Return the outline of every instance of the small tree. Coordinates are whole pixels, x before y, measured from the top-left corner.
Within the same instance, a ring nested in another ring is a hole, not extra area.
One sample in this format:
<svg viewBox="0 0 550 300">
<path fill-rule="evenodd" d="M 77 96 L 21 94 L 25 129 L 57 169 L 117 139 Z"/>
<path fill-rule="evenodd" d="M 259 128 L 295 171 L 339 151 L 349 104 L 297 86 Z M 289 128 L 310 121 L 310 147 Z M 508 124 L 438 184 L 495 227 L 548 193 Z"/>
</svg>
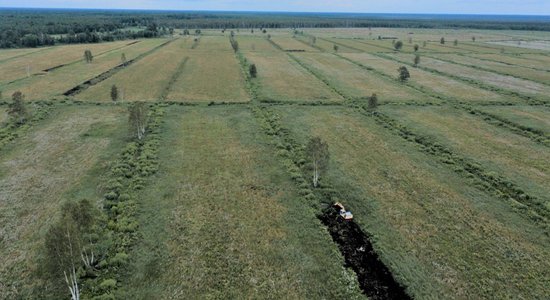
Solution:
<svg viewBox="0 0 550 300">
<path fill-rule="evenodd" d="M 414 50 L 416 53 L 419 49 L 419 46 L 420 45 L 416 44 L 414 46 Z"/>
<path fill-rule="evenodd" d="M 413 41 L 412 37 L 409 37 L 408 39 L 408 43 L 411 44 L 413 43 Z"/>
<path fill-rule="evenodd" d="M 252 78 L 256 78 L 257 76 L 257 68 L 255 64 L 251 64 L 249 67 L 249 73 L 251 77 Z"/>
<path fill-rule="evenodd" d="M 93 59 L 93 56 L 91 50 L 85 50 L 84 54 L 84 58 L 86 63 L 92 63 Z"/>
<path fill-rule="evenodd" d="M 453 43 L 454 46 L 457 46 L 458 45 L 458 41 L 456 38 Z"/>
<path fill-rule="evenodd" d="M 371 97 L 368 100 L 368 109 L 370 110 L 374 110 L 376 109 L 378 105 L 378 101 L 377 94 L 375 93 L 373 93 Z"/>
<path fill-rule="evenodd" d="M 401 50 L 403 46 L 403 42 L 401 41 L 397 41 L 394 45 L 394 49 L 397 51 Z"/>
<path fill-rule="evenodd" d="M 423 41 L 423 47 L 425 48 L 427 46 L 427 42 L 425 41 Z"/>
<path fill-rule="evenodd" d="M 407 81 L 410 77 L 410 74 L 408 70 L 405 66 L 401 66 L 398 70 L 399 74 L 399 80 L 403 82 Z"/>
<path fill-rule="evenodd" d="M 15 123 L 19 125 L 26 123 L 27 113 L 26 107 L 24 101 L 25 96 L 19 91 L 16 91 L 12 96 L 12 103 L 9 104 L 8 109 L 8 114 Z"/>
<path fill-rule="evenodd" d="M 440 40 L 440 44 L 443 44 L 441 45 L 445 44 L 445 39 L 443 36 Z"/>
<path fill-rule="evenodd" d="M 121 56 L 121 61 L 122 65 L 126 66 L 127 63 L 127 59 L 125 53 L 122 53 Z"/>
<path fill-rule="evenodd" d="M 313 174 L 312 180 L 313 182 L 313 186 L 316 187 L 318 186 L 321 175 L 325 173 L 328 167 L 329 159 L 330 155 L 329 153 L 328 144 L 319 137 L 313 137 L 308 143 L 306 147 L 306 154 L 309 160 L 309 166 Z"/>
<path fill-rule="evenodd" d="M 414 66 L 417 67 L 420 62 L 420 55 L 416 54 L 414 60 Z"/>
<path fill-rule="evenodd" d="M 472 42 L 475 42 L 476 41 L 476 37 L 474 36 L 472 36 Z"/>
<path fill-rule="evenodd" d="M 232 37 L 231 36 L 230 41 L 231 45 L 235 53 L 238 52 L 239 48 L 239 44 L 238 44 L 237 40 L 236 40 Z"/>
<path fill-rule="evenodd" d="M 333 46 L 334 51 L 337 52 L 338 52 L 339 48 L 339 46 L 335 44 Z"/>
<path fill-rule="evenodd" d="M 119 94 L 118 89 L 116 85 L 113 85 L 111 88 L 111 90 L 110 95 L 113 102 L 116 102 L 118 100 L 119 96 Z"/>
<path fill-rule="evenodd" d="M 142 140 L 145 135 L 146 131 L 147 115 L 147 108 L 143 102 L 137 102 L 129 107 L 129 125 L 130 135 L 138 140 Z"/>
</svg>

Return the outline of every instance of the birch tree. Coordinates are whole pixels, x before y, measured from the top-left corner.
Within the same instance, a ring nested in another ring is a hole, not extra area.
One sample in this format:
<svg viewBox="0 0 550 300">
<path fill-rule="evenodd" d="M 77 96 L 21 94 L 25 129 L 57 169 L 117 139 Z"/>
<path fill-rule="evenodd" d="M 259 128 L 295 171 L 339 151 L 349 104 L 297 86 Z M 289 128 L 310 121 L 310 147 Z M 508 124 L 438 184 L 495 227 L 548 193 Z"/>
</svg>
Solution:
<svg viewBox="0 0 550 300">
<path fill-rule="evenodd" d="M 26 122 L 26 121 L 28 114 L 24 101 L 25 96 L 19 91 L 16 91 L 12 96 L 12 102 L 9 104 L 8 109 L 8 114 L 11 118 L 16 124 L 20 125 Z"/>
<path fill-rule="evenodd" d="M 136 102 L 131 106 L 129 108 L 129 121 L 130 135 L 134 138 L 139 139 L 137 140 L 142 140 L 146 133 L 147 113 L 148 113 L 147 108 L 144 103 L 140 102 Z"/>
<path fill-rule="evenodd" d="M 309 166 L 312 172 L 312 176 L 313 186 L 317 188 L 319 183 L 320 177 L 327 171 L 330 156 L 328 148 L 328 144 L 319 137 L 313 137 L 308 143 L 306 149 L 306 153 L 309 159 Z"/>
</svg>

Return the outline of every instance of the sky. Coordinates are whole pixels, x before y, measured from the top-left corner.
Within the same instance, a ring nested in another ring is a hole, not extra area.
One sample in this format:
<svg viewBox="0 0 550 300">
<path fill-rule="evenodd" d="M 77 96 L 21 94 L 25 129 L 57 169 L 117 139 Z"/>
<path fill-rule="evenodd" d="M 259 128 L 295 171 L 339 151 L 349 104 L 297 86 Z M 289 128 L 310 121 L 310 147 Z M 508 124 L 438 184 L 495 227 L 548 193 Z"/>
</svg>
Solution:
<svg viewBox="0 0 550 300">
<path fill-rule="evenodd" d="M 437 13 L 460 14 L 513 14 L 536 15 L 550 15 L 550 0 L 0 0 L 0 7 L 30 7 L 53 8 L 96 8 L 119 9 L 144 9 L 167 10 L 213 10 L 236 11 L 279 11 L 302 12 L 343 12 L 366 13 Z"/>
</svg>

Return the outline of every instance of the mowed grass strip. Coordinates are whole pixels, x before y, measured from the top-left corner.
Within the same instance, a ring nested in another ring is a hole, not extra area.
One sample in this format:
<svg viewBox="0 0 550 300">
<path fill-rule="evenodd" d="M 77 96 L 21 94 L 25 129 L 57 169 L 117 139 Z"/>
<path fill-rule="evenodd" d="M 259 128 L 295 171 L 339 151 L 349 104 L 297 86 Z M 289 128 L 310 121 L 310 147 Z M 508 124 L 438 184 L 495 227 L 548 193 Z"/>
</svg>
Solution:
<svg viewBox="0 0 550 300">
<path fill-rule="evenodd" d="M 190 50 L 188 53 L 189 59 L 184 67 L 182 73 L 173 85 L 167 99 L 174 101 L 209 102 L 213 101 L 218 102 L 242 102 L 249 101 L 250 98 L 245 89 L 245 83 L 241 68 L 237 59 L 232 51 L 200 51 Z M 204 46 L 202 40 L 200 48 Z M 229 44 L 228 40 L 224 41 Z"/>
<path fill-rule="evenodd" d="M 304 140 L 311 136 L 319 136 L 328 142 L 331 159 L 329 170 L 325 178 L 340 194 L 339 200 L 353 212 L 355 220 L 373 236 L 375 248 L 385 263 L 405 286 L 413 298 L 424 299 L 449 298 L 453 299 L 476 298 L 544 298 L 550 291 L 547 282 L 550 264 L 550 240 L 540 228 L 510 209 L 508 204 L 494 198 L 471 186 L 468 181 L 424 154 L 417 151 L 406 141 L 380 126 L 372 118 L 344 109 L 318 107 L 314 108 L 279 107 L 282 119 L 297 140 Z"/>
<path fill-rule="evenodd" d="M 550 85 L 550 72 L 535 70 L 517 65 L 511 66 L 503 63 L 481 60 L 476 58 L 453 54 L 434 54 L 433 57 L 460 64 L 476 67 L 503 74 L 517 77 L 529 80 L 532 80 L 536 82 Z"/>
<path fill-rule="evenodd" d="M 456 80 L 451 79 L 422 70 L 418 68 L 409 68 L 408 69 L 411 75 L 409 82 L 419 86 L 427 91 L 463 101 L 477 103 L 482 103 L 504 101 L 510 100 L 508 98 L 496 93 L 481 89 Z M 398 70 L 403 64 L 366 53 L 346 53 L 341 55 L 366 67 L 372 68 L 396 79 L 398 78 Z M 421 56 L 421 64 L 423 58 Z"/>
<path fill-rule="evenodd" d="M 389 51 L 386 47 L 382 47 L 365 43 L 361 40 L 337 38 L 325 38 L 324 40 L 329 43 L 337 44 L 340 47 L 347 47 L 353 49 L 357 51 L 372 52 L 385 52 Z"/>
<path fill-rule="evenodd" d="M 360 52 L 360 50 L 345 46 L 341 44 L 337 44 L 339 50 L 335 51 L 334 47 L 336 44 L 329 41 L 325 39 L 315 37 L 315 42 L 313 43 L 314 36 L 305 35 L 299 35 L 295 38 L 302 42 L 317 48 L 321 48 L 323 52 L 327 52 L 332 53 L 336 52 L 341 53 L 345 53 L 352 52 L 350 53 Z"/>
<path fill-rule="evenodd" d="M 95 55 L 129 44 L 132 41 L 120 41 L 116 42 L 93 44 L 84 44 L 60 46 L 52 47 L 46 50 L 19 57 L 0 64 L 2 71 L 0 74 L 0 83 L 4 84 L 17 79 L 27 77 L 27 66 L 31 75 L 42 72 L 43 70 L 54 67 L 59 65 L 71 63 L 79 60 L 83 60 L 84 51 L 88 49 Z"/>
<path fill-rule="evenodd" d="M 34 285 L 39 285 L 35 276 L 37 269 L 37 256 L 42 246 L 44 236 L 51 222 L 55 220 L 61 205 L 65 200 L 73 200 L 85 198 L 95 201 L 100 198 L 97 188 L 101 173 L 88 174 L 94 169 L 105 164 L 103 160 L 109 160 L 118 141 L 126 132 L 125 108 L 74 106 L 76 107 L 59 108 L 51 112 L 50 116 L 25 136 L 18 139 L 0 151 L 0 245 L 0 254 L 2 258 L 2 268 L 0 268 L 0 294 L 7 299 L 29 298 Z M 77 191 L 72 190 L 77 186 L 82 187 Z"/>
<path fill-rule="evenodd" d="M 526 127 L 532 128 L 540 131 L 550 136 L 550 108 L 543 106 L 487 106 L 478 108 L 488 113 L 503 117 L 508 120 Z"/>
<path fill-rule="evenodd" d="M 290 36 L 274 36 L 270 39 L 278 45 L 283 49 L 286 51 L 296 51 L 315 52 L 319 52 L 319 50 L 314 48 L 295 39 Z"/>
<path fill-rule="evenodd" d="M 427 108 L 395 108 L 382 110 L 405 125 L 410 126 L 413 130 L 424 133 L 434 138 L 446 146 L 478 163 L 488 171 L 502 175 L 518 185 L 528 194 L 537 197 L 550 209 L 550 161 L 550 151 L 547 147 L 537 144 L 525 137 L 520 136 L 499 127 L 490 125 L 480 119 L 465 112 L 448 107 Z"/>
<path fill-rule="evenodd" d="M 317 101 L 326 100 L 343 101 L 342 97 L 331 90 L 325 84 L 295 62 L 290 59 L 287 55 L 280 52 L 244 53 L 250 63 L 256 64 L 258 72 L 258 81 L 260 85 L 259 96 L 261 100 L 292 101 Z"/>
<path fill-rule="evenodd" d="M 163 92 L 169 82 L 172 75 L 176 70 L 182 59 L 188 55 L 188 49 L 191 45 L 193 41 L 189 38 L 179 38 L 141 59 L 135 63 L 121 70 L 111 77 L 97 84 L 90 87 L 75 97 L 78 99 L 92 101 L 111 101 L 110 92 L 113 85 L 117 86 L 119 93 L 119 100 L 126 101 L 154 101 L 160 99 Z"/>
<path fill-rule="evenodd" d="M 239 35 L 235 37 L 239 44 L 239 50 L 245 53 L 248 52 L 274 52 L 278 50 L 274 48 L 272 44 L 264 37 L 252 36 L 245 36 Z"/>
<path fill-rule="evenodd" d="M 540 60 L 536 60 L 535 58 L 546 58 L 548 63 L 550 63 L 550 57 L 539 55 L 518 55 L 514 56 L 510 55 L 494 54 L 470 54 L 467 56 L 478 58 L 482 60 L 486 60 L 500 62 L 511 66 L 515 65 L 520 66 L 541 70 L 545 70 L 550 72 L 550 65 L 542 64 Z M 532 56 L 532 58 L 528 57 Z"/>
<path fill-rule="evenodd" d="M 308 204 L 296 192 L 269 145 L 250 112 L 243 107 L 173 109 L 167 116 L 160 159 L 160 169 L 153 185 L 145 191 L 142 202 L 143 211 L 140 222 L 143 241 L 136 246 L 132 274 L 127 284 L 129 297 L 171 299 L 191 297 L 197 299 L 245 299 L 270 298 L 280 299 L 327 298 L 360 298 L 353 273 L 344 270 L 342 257 Z"/>
<path fill-rule="evenodd" d="M 475 69 L 471 67 L 463 66 L 426 57 L 421 58 L 420 66 L 432 69 L 455 76 L 459 76 L 473 81 L 477 81 L 503 89 L 525 95 L 532 96 L 544 96 L 550 94 L 550 87 L 531 81 L 513 77 Z M 410 54 L 386 54 L 398 60 L 413 63 L 414 56 Z"/>
<path fill-rule="evenodd" d="M 8 60 L 20 57 L 31 54 L 36 52 L 45 51 L 46 51 L 52 48 L 50 47 L 46 47 L 42 48 L 36 48 L 14 49 L 1 49 L 0 52 L 0 63 L 3 63 Z"/>
<path fill-rule="evenodd" d="M 25 95 L 27 100 L 48 100 L 54 98 L 64 98 L 63 93 L 80 84 L 85 81 L 113 68 L 122 63 L 121 58 L 123 52 L 126 56 L 127 60 L 133 59 L 141 54 L 150 50 L 166 41 L 165 39 L 148 39 L 138 43 L 94 57 L 94 62 L 88 63 L 82 61 L 54 70 L 40 76 L 35 76 L 15 82 L 4 87 L 6 95 L 10 95 L 16 91 L 20 91 Z"/>
<path fill-rule="evenodd" d="M 369 97 L 375 92 L 381 102 L 397 102 L 420 101 L 430 100 L 430 97 L 422 94 L 406 86 L 397 84 L 361 68 L 345 60 L 331 54 L 325 53 L 297 53 L 293 55 L 327 79 L 337 90 L 351 98 L 365 97 Z"/>
</svg>

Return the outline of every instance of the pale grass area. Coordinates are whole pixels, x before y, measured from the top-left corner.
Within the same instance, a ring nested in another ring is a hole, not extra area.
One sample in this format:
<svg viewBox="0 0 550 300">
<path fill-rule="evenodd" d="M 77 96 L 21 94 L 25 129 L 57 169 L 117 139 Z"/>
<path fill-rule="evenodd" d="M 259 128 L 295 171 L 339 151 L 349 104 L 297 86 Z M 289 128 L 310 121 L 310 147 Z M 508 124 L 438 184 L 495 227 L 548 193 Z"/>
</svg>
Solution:
<svg viewBox="0 0 550 300">
<path fill-rule="evenodd" d="M 0 64 L 0 83 L 6 83 L 21 78 L 27 77 L 27 68 L 28 66 L 31 74 L 42 73 L 43 70 L 63 64 L 71 63 L 79 60 L 83 60 L 84 51 L 88 49 L 91 50 L 93 55 L 95 56 L 107 51 L 123 46 L 133 41 L 118 41 L 114 42 L 93 44 L 82 44 L 62 46 L 51 47 L 45 50 L 13 59 Z"/>
<path fill-rule="evenodd" d="M 469 56 L 478 58 L 483 59 L 488 59 L 498 61 L 505 63 L 534 68 L 547 70 L 550 71 L 550 57 L 539 55 L 533 54 L 530 59 L 529 55 L 514 56 L 498 54 L 470 54 Z M 547 59 L 548 64 L 541 63 L 541 60 L 536 59 Z"/>
<path fill-rule="evenodd" d="M 343 100 L 342 97 L 330 90 L 326 85 L 296 63 L 291 61 L 284 53 L 276 52 L 274 53 L 246 53 L 245 56 L 250 62 L 256 64 L 258 71 L 258 80 L 261 86 L 259 93 L 261 98 L 275 100 L 303 100 L 307 101 L 324 100 Z"/>
<path fill-rule="evenodd" d="M 393 101 L 397 101 L 401 102 L 430 100 L 429 97 L 421 94 L 412 89 L 398 83 L 378 76 L 347 61 L 331 54 L 323 53 L 316 54 L 312 53 L 297 53 L 293 55 L 316 71 L 321 73 L 323 77 L 327 78 L 331 84 L 335 86 L 341 92 L 350 97 L 369 97 L 374 93 L 378 94 L 379 101 L 384 102 Z"/>
<path fill-rule="evenodd" d="M 535 70 L 517 65 L 512 66 L 497 62 L 482 60 L 472 57 L 466 57 L 461 55 L 451 54 L 439 54 L 433 55 L 437 58 L 441 58 L 446 60 L 471 66 L 475 66 L 482 67 L 489 70 L 506 74 L 510 74 L 527 79 L 545 83 L 550 84 L 550 72 Z"/>
<path fill-rule="evenodd" d="M 0 62 L 4 62 L 11 59 L 22 56 L 31 54 L 36 52 L 45 51 L 51 48 L 52 47 L 46 47 L 42 48 L 36 48 L 14 49 L 1 49 L 0 52 Z"/>
<path fill-rule="evenodd" d="M 5 86 L 5 94 L 10 95 L 16 91 L 20 91 L 25 95 L 27 100 L 47 100 L 53 98 L 63 98 L 63 93 L 80 84 L 122 63 L 121 58 L 122 53 L 124 53 L 128 61 L 164 42 L 166 40 L 160 39 L 148 39 L 135 44 L 94 57 L 93 63 L 86 63 L 83 61 L 51 71 L 40 76 L 34 76 Z"/>
<path fill-rule="evenodd" d="M 540 130 L 550 135 L 550 108 L 541 106 L 515 106 L 511 107 L 505 106 L 500 107 L 492 106 L 487 107 L 481 109 L 492 114 L 499 115 L 507 119 L 522 125 Z"/>
<path fill-rule="evenodd" d="M 517 135 L 506 130 L 487 124 L 481 119 L 465 112 L 454 110 L 450 108 L 423 108 L 395 109 L 389 112 L 396 118 L 415 129 L 437 138 L 437 140 L 449 146 L 456 151 L 480 163 L 487 169 L 502 175 L 518 184 L 525 190 L 550 204 L 550 158 L 550 152 L 547 148 L 536 143 L 525 137 Z"/>
<path fill-rule="evenodd" d="M 172 75 L 176 70 L 181 61 L 188 55 L 188 50 L 193 42 L 191 37 L 186 38 L 180 38 L 159 49 L 117 73 L 111 77 L 89 88 L 83 92 L 77 95 L 78 99 L 94 101 L 111 101 L 110 91 L 113 85 L 117 85 L 119 92 L 119 101 L 152 101 L 159 100 L 164 90 L 167 86 Z"/>
<path fill-rule="evenodd" d="M 239 47 L 242 52 L 274 52 L 278 51 L 265 37 L 249 36 L 242 36 L 240 35 L 236 37 L 239 44 Z"/>
<path fill-rule="evenodd" d="M 501 41 L 489 42 L 490 44 L 499 45 L 509 46 L 514 47 L 531 49 L 546 50 L 546 51 L 550 50 L 550 41 L 515 41 L 511 40 L 509 41 Z"/>
<path fill-rule="evenodd" d="M 273 38 L 272 36 L 272 41 L 279 45 L 282 49 L 287 50 L 303 50 L 307 52 L 319 52 L 319 50 L 312 47 L 306 44 L 300 42 L 290 36 L 274 36 Z"/>
<path fill-rule="evenodd" d="M 98 163 L 103 150 L 109 146 L 110 142 L 109 138 L 86 138 L 81 136 L 95 126 L 119 126 L 124 120 L 120 115 L 120 109 L 91 108 L 75 107 L 53 112 L 50 120 L 38 125 L 27 135 L 14 141 L 12 147 L 3 149 L 0 161 L 0 235 L 0 255 L 2 259 L 2 268 L 0 268 L 0 295 L 7 298 L 15 297 L 33 285 L 33 273 L 36 267 L 36 254 L 41 245 L 43 236 L 51 223 L 55 220 L 66 193 L 70 188 L 78 183 L 88 170 Z"/>
<path fill-rule="evenodd" d="M 330 179 L 334 182 L 345 182 L 360 189 L 355 198 L 341 199 L 353 211 L 356 220 L 367 230 L 376 237 L 376 247 L 383 260 L 389 262 L 393 273 L 403 279 L 410 292 L 417 298 L 449 298 L 454 299 L 494 297 L 499 298 L 537 298 L 549 292 L 547 280 L 550 258 L 548 239 L 528 221 L 509 209 L 508 204 L 491 197 L 476 189 L 469 187 L 468 181 L 459 177 L 450 170 L 435 165 L 431 158 L 411 149 L 406 142 L 386 131 L 373 120 L 349 111 L 319 108 L 303 109 L 290 108 L 283 111 L 283 122 L 293 122 L 294 132 L 306 128 L 303 134 L 321 136 L 330 144 L 331 162 Z"/>
<path fill-rule="evenodd" d="M 199 46 L 194 50 L 207 51 L 215 51 L 213 52 L 222 51 L 233 51 L 230 43 L 229 36 L 201 36 Z"/>
<path fill-rule="evenodd" d="M 185 65 L 182 73 L 172 86 L 168 95 L 168 100 L 179 101 L 206 102 L 211 101 L 224 102 L 240 102 L 249 101 L 250 97 L 245 89 L 245 81 L 241 67 L 233 51 L 202 51 L 204 48 L 201 40 L 201 44 L 197 49 L 187 51 L 189 59 Z M 226 43 L 229 44 L 227 39 Z"/>
<path fill-rule="evenodd" d="M 389 51 L 386 47 L 388 46 L 386 45 L 378 45 L 380 46 L 368 44 L 364 41 L 354 40 L 350 39 L 334 38 L 329 38 L 325 40 L 330 43 L 330 42 L 348 46 L 351 48 L 366 52 L 385 52 Z"/>
<path fill-rule="evenodd" d="M 434 59 L 423 57 L 421 62 L 421 66 L 431 68 L 446 73 L 467 78 L 473 80 L 477 80 L 487 84 L 496 86 L 505 89 L 517 92 L 524 94 L 541 96 L 550 94 L 550 86 L 543 85 L 535 82 L 517 78 L 510 76 L 498 74 L 486 71 L 478 70 L 470 67 L 453 64 Z M 390 55 L 402 61 L 412 62 L 415 56 L 408 54 L 392 54 Z"/>
<path fill-rule="evenodd" d="M 423 87 L 430 91 L 453 98 L 466 101 L 479 102 L 504 101 L 508 99 L 502 95 L 475 87 L 459 81 L 451 79 L 416 68 L 407 67 L 412 77 L 408 80 L 412 83 Z M 365 53 L 345 53 L 343 56 L 363 65 L 384 73 L 397 79 L 398 75 L 398 68 L 404 65 L 397 62 L 375 56 Z M 421 64 L 423 59 L 421 56 Z"/>
</svg>

